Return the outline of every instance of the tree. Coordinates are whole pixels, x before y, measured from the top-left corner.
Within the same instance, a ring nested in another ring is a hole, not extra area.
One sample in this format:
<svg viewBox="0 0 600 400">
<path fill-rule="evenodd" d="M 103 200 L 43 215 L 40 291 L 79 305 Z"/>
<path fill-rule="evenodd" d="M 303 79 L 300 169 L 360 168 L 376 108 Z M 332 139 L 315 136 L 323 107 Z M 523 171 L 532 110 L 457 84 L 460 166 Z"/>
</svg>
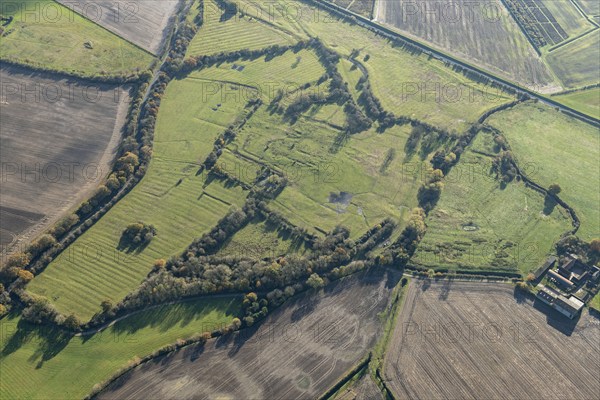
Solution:
<svg viewBox="0 0 600 400">
<path fill-rule="evenodd" d="M 20 269 L 17 274 L 18 277 L 24 281 L 27 282 L 31 281 L 33 279 L 34 275 L 30 272 L 26 270 Z"/>
<path fill-rule="evenodd" d="M 80 327 L 81 323 L 80 321 L 76 315 L 72 313 L 65 319 L 63 324 L 67 329 L 72 330 L 76 330 Z"/>
<path fill-rule="evenodd" d="M 528 282 L 531 282 L 535 280 L 535 275 L 533 273 L 529 273 L 526 278 L 525 280 Z"/>
<path fill-rule="evenodd" d="M 30 257 L 29 255 L 25 253 L 20 252 L 12 255 L 8 260 L 6 266 L 7 270 L 9 268 L 23 268 L 28 265 L 30 261 Z"/>
<path fill-rule="evenodd" d="M 107 313 L 112 310 L 113 306 L 113 304 L 111 300 L 107 299 L 101 302 L 101 306 L 102 310 L 103 313 Z"/>
<path fill-rule="evenodd" d="M 23 310 L 22 315 L 23 319 L 31 322 L 38 323 L 54 321 L 58 314 L 54 307 L 50 303 L 48 299 L 43 297 L 37 297 Z"/>
<path fill-rule="evenodd" d="M 600 238 L 595 238 L 597 239 L 593 239 L 590 243 L 590 250 L 594 253 L 600 255 Z"/>
<path fill-rule="evenodd" d="M 551 195 L 558 195 L 562 190 L 560 186 L 558 184 L 554 183 L 549 186 L 548 191 Z"/>
<path fill-rule="evenodd" d="M 311 288 L 315 289 L 320 288 L 324 286 L 324 280 L 316 273 L 312 273 L 306 282 Z"/>
<path fill-rule="evenodd" d="M 5 305 L 1 304 L 0 305 L 0 317 L 4 316 L 7 312 L 7 309 Z"/>
<path fill-rule="evenodd" d="M 43 234 L 30 246 L 32 251 L 36 253 L 36 254 L 40 252 L 44 251 L 55 244 L 56 244 L 56 240 L 52 235 L 48 234 Z"/>
</svg>

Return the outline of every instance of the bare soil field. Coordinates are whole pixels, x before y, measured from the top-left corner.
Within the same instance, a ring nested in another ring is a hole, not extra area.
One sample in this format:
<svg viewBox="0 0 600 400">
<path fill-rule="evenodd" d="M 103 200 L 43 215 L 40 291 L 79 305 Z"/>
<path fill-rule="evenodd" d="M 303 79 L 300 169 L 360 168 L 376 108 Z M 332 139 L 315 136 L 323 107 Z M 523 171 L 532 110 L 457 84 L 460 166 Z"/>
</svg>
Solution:
<svg viewBox="0 0 600 400">
<path fill-rule="evenodd" d="M 129 99 L 128 93 L 124 88 L 113 85 L 86 84 L 78 80 L 59 78 L 51 74 L 32 73 L 28 70 L 0 64 L 1 99 L 0 116 L 0 151 L 1 165 L 0 216 L 2 251 L 19 241 L 24 244 L 46 226 L 89 195 L 108 173 L 127 112 Z"/>
<path fill-rule="evenodd" d="M 168 33 L 168 28 L 178 6 L 182 0 L 133 0 L 119 1 L 89 0 L 81 2 L 76 2 L 68 0 L 57 0 L 58 2 L 125 39 L 156 55 L 159 51 L 164 39 Z"/>
<path fill-rule="evenodd" d="M 413 281 L 409 287 L 405 302 L 386 355 L 384 374 L 386 381 L 397 399 L 415 398 L 432 399 L 520 399 L 528 398 L 547 399 L 595 399 L 600 391 L 600 321 L 586 312 L 579 320 L 572 321 L 545 306 L 514 293 L 513 287 L 507 284 Z"/>
<path fill-rule="evenodd" d="M 332 386 L 367 354 L 379 335 L 381 324 L 378 314 L 390 307 L 392 290 L 401 277 L 398 272 L 373 269 L 332 283 L 318 293 L 310 292 L 294 298 L 276 310 L 261 323 L 252 328 L 208 342 L 202 346 L 191 346 L 136 368 L 113 383 L 98 398 L 105 399 L 141 399 L 150 398 L 173 399 L 279 399 L 316 398 Z"/>
<path fill-rule="evenodd" d="M 476 3 L 467 0 L 449 1 L 427 0 L 379 0 L 376 10 L 375 20 L 393 26 L 408 35 L 425 41 L 434 46 L 482 67 L 492 72 L 544 92 L 559 89 L 553 82 L 552 75 L 500 0 Z"/>
</svg>

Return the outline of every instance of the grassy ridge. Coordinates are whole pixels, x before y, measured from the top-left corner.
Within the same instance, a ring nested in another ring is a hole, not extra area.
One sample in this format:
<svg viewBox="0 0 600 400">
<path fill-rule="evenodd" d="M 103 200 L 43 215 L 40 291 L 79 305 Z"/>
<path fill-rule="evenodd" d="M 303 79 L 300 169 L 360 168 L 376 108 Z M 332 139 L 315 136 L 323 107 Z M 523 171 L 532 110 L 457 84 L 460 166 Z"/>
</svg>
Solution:
<svg viewBox="0 0 600 400">
<path fill-rule="evenodd" d="M 208 300 L 195 300 L 173 305 L 165 305 L 127 317 L 100 333 L 82 337 L 67 336 L 58 331 L 25 323 L 15 316 L 8 316 L 0 321 L 0 351 L 2 366 L 0 377 L 0 398 L 26 399 L 71 399 L 84 397 L 95 384 L 105 380 L 136 357 L 142 357 L 164 346 L 185 338 L 229 324 L 239 311 L 239 299 L 231 297 Z"/>
<path fill-rule="evenodd" d="M 3 30 L 12 32 L 1 39 L 0 58 L 62 71 L 80 73 L 87 75 L 108 74 L 145 70 L 154 58 L 151 54 L 139 48 L 61 5 L 51 0 L 25 0 L 6 4 L 2 11 L 5 17 L 13 16 L 14 20 Z M 94 48 L 90 49 L 84 46 L 84 42 L 91 42 Z"/>
</svg>

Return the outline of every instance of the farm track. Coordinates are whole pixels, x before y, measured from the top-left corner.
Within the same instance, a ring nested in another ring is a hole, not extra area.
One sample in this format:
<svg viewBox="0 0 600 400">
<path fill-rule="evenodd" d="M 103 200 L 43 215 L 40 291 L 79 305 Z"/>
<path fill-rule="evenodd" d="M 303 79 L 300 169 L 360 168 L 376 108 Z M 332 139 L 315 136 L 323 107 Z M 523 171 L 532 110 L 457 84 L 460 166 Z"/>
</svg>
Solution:
<svg viewBox="0 0 600 400">
<path fill-rule="evenodd" d="M 406 300 L 386 355 L 384 373 L 386 382 L 398 399 L 411 398 L 426 398 L 430 399 L 455 398 L 517 399 L 522 398 L 560 398 L 567 392 L 572 399 L 593 398 L 600 389 L 600 322 L 586 313 L 577 321 L 571 321 L 525 297 L 516 296 L 512 285 L 456 282 L 433 282 L 425 280 L 410 283 Z"/>
<path fill-rule="evenodd" d="M 367 353 L 378 337 L 381 323 L 377 315 L 388 307 L 393 286 L 397 284 L 401 276 L 400 271 L 373 269 L 334 282 L 318 293 L 305 293 L 289 301 L 277 309 L 257 326 L 209 342 L 205 345 L 194 345 L 141 365 L 114 382 L 97 397 L 102 398 L 147 398 L 154 395 L 163 398 L 211 398 L 217 396 L 251 399 L 273 399 L 316 398 L 332 386 Z"/>
<path fill-rule="evenodd" d="M 400 33 L 395 30 L 384 26 L 365 17 L 347 10 L 336 5 L 322 0 L 301 0 L 308 4 L 316 4 L 335 14 L 357 19 L 357 24 L 383 36 L 399 40 L 440 61 L 467 71 L 492 82 L 502 87 L 508 88 L 514 91 L 517 96 L 525 95 L 537 100 L 547 105 L 554 107 L 567 114 L 595 126 L 600 126 L 600 119 L 588 115 L 550 99 L 533 91 L 508 80 L 498 77 L 490 73 L 433 48 L 428 46 L 421 42 L 410 38 Z"/>
</svg>

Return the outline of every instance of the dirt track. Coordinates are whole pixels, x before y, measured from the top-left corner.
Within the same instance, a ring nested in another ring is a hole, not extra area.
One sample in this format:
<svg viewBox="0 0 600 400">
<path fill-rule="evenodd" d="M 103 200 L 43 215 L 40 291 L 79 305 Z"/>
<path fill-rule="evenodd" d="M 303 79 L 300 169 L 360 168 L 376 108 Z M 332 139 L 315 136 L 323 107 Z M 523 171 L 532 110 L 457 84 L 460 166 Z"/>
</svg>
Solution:
<svg viewBox="0 0 600 400">
<path fill-rule="evenodd" d="M 138 367 L 115 382 L 98 397 L 104 399 L 145 399 L 149 398 L 174 399 L 281 399 L 316 398 L 332 386 L 365 355 L 374 344 L 380 332 L 381 324 L 377 315 L 389 306 L 392 289 L 401 277 L 398 273 L 375 270 L 366 275 L 362 274 L 336 282 L 319 293 L 306 293 L 279 308 L 258 326 L 235 335 L 210 341 L 205 346 L 192 346 Z"/>
<path fill-rule="evenodd" d="M 515 297 L 512 286 L 507 284 L 465 283 L 434 283 L 412 282 L 406 297 L 405 303 L 386 354 L 384 377 L 397 399 L 522 399 L 526 398 L 545 399 L 593 399 L 600 393 L 600 321 L 595 317 L 585 314 L 576 322 L 560 316 L 556 312 L 522 297 Z"/>
</svg>

